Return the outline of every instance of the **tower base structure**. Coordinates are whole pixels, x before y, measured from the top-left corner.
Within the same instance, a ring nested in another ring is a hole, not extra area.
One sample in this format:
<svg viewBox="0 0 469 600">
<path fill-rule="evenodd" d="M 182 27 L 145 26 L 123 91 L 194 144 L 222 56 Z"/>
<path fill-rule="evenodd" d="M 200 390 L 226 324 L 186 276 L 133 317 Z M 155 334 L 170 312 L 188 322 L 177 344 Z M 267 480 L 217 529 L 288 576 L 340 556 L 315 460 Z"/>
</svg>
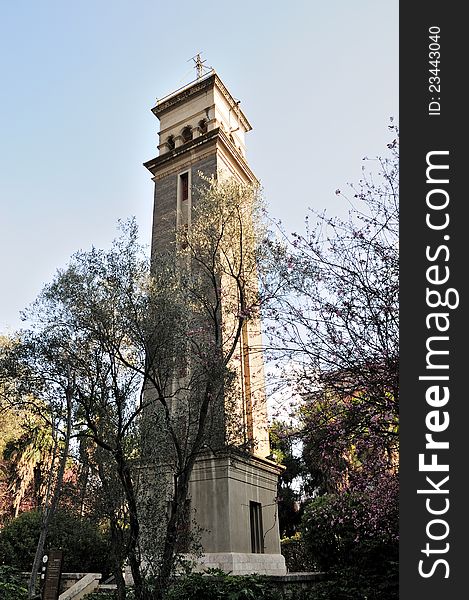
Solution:
<svg viewBox="0 0 469 600">
<path fill-rule="evenodd" d="M 192 521 L 197 524 L 203 555 L 195 559 L 199 570 L 207 568 L 218 568 L 234 574 L 247 574 L 254 573 L 280 575 L 286 574 L 285 560 L 280 551 L 280 544 L 277 500 L 277 480 L 283 468 L 270 461 L 245 453 L 232 450 L 215 454 L 211 453 L 200 457 L 195 464 L 190 484 L 190 496 Z"/>
<path fill-rule="evenodd" d="M 195 571 L 201 571 L 211 568 L 216 568 L 233 575 L 246 575 L 251 574 L 274 575 L 286 575 L 285 558 L 280 554 L 270 554 L 236 553 L 232 552 L 230 553 L 212 553 L 204 554 L 200 557 L 196 559 L 196 566 Z"/>
</svg>

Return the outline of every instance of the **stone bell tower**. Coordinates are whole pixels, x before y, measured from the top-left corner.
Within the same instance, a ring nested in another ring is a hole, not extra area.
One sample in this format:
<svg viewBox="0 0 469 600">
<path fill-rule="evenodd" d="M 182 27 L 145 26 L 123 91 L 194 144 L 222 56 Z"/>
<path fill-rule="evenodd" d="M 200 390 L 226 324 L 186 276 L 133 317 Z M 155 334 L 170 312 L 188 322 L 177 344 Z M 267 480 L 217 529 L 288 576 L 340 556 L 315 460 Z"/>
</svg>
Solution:
<svg viewBox="0 0 469 600">
<path fill-rule="evenodd" d="M 244 439 L 252 442 L 250 451 L 236 451 L 232 446 L 225 452 L 203 454 L 197 460 L 191 477 L 190 492 L 191 511 L 202 532 L 201 542 L 204 553 L 200 561 L 205 567 L 216 567 L 237 574 L 251 573 L 282 574 L 286 572 L 284 559 L 280 552 L 278 514 L 276 501 L 278 476 L 282 469 L 271 458 L 268 436 L 263 357 L 259 349 L 261 345 L 260 323 L 252 321 L 245 323 L 240 341 L 241 366 L 238 370 L 239 407 Z M 152 241 L 152 262 L 162 250 L 175 247 L 176 231 L 182 226 L 190 227 L 194 191 L 200 181 L 200 173 L 207 177 L 232 177 L 243 183 L 256 184 L 256 179 L 246 160 L 245 135 L 252 128 L 240 107 L 214 70 L 191 83 L 159 100 L 151 111 L 160 121 L 158 156 L 144 164 L 151 173 L 155 184 Z"/>
</svg>

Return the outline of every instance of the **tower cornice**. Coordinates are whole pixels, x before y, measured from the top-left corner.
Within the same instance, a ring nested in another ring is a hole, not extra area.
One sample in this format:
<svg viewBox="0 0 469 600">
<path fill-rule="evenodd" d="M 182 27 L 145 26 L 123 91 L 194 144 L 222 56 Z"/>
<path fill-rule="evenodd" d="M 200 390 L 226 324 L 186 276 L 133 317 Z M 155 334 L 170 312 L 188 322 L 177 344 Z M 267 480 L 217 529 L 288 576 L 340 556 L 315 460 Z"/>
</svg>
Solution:
<svg viewBox="0 0 469 600">
<path fill-rule="evenodd" d="M 173 160 L 198 147 L 216 139 L 219 133 L 219 129 L 217 128 L 208 132 L 205 134 L 196 138 L 185 144 L 163 154 L 143 163 L 144 166 L 154 175 L 156 175 L 156 171 L 168 162 L 173 162 Z"/>
<path fill-rule="evenodd" d="M 235 100 L 217 74 L 213 71 L 212 73 L 202 78 L 196 80 L 157 101 L 156 105 L 151 109 L 154 115 L 158 118 L 167 112 L 174 109 L 178 105 L 187 101 L 187 99 L 201 94 L 214 87 L 218 89 L 233 110 L 236 110 L 240 121 L 246 132 L 252 129 L 250 124 L 243 112 L 239 107 L 239 102 Z"/>
<path fill-rule="evenodd" d="M 166 164 L 173 162 L 176 159 L 191 151 L 197 150 L 200 146 L 207 146 L 211 142 L 219 142 L 223 149 L 229 156 L 231 160 L 237 165 L 239 169 L 251 183 L 258 184 L 258 180 L 243 157 L 237 150 L 226 134 L 219 127 L 203 135 L 196 138 L 187 143 L 148 161 L 142 164 L 155 176 Z"/>
</svg>

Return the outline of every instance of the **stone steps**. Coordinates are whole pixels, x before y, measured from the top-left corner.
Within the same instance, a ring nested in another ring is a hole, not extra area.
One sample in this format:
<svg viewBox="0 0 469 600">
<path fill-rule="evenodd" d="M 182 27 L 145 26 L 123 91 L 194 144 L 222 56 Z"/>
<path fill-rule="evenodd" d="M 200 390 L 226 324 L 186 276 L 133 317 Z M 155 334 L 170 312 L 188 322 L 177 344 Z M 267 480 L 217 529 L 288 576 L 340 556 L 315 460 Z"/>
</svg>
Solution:
<svg viewBox="0 0 469 600">
<path fill-rule="evenodd" d="M 102 576 L 100 573 L 87 573 L 74 584 L 66 590 L 59 596 L 59 600 L 81 600 L 83 597 L 97 589 Z"/>
</svg>

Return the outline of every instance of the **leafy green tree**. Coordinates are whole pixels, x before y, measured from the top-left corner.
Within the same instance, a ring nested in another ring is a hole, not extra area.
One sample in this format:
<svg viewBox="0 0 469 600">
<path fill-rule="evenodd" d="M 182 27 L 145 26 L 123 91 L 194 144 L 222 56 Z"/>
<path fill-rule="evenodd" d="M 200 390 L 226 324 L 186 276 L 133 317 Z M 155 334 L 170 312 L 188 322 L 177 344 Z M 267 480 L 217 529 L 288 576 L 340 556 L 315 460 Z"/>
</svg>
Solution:
<svg viewBox="0 0 469 600">
<path fill-rule="evenodd" d="M 143 408 L 141 399 L 142 379 L 134 364 L 145 364 L 144 349 L 135 346 L 129 336 L 127 326 L 134 309 L 142 308 L 137 317 L 142 321 L 145 295 L 142 286 L 148 274 L 148 264 L 136 242 L 137 232 L 135 225 L 130 223 L 120 239 L 116 240 L 108 252 L 94 250 L 76 253 L 67 269 L 58 272 L 53 282 L 46 286 L 28 313 L 31 328 L 24 336 L 24 343 L 41 351 L 41 362 L 35 364 L 35 370 L 65 392 L 73 419 L 73 435 L 79 439 L 89 441 L 101 455 L 97 460 L 96 475 L 105 477 L 105 465 L 112 464 L 110 479 L 119 483 L 118 497 L 127 505 L 129 532 L 126 542 L 125 555 L 129 558 L 137 591 L 141 589 L 140 561 L 138 544 L 139 532 L 135 483 L 131 471 L 131 461 L 138 457 L 136 450 L 137 419 Z M 121 568 L 115 568 L 116 579 L 122 584 Z"/>
<path fill-rule="evenodd" d="M 18 516 L 22 504 L 29 491 L 34 508 L 41 506 L 48 474 L 50 472 L 53 444 L 49 428 L 33 414 L 23 411 L 15 410 L 13 414 L 15 419 L 21 418 L 21 425 L 16 437 L 6 442 L 3 452 L 3 457 L 6 463 L 8 490 L 11 494 L 13 512 L 13 516 Z"/>
<path fill-rule="evenodd" d="M 127 556 L 131 568 L 137 600 L 151 597 L 160 598 L 176 565 L 181 546 L 179 539 L 187 517 L 185 506 L 194 461 L 207 445 L 221 447 L 231 442 L 243 445 L 235 421 L 227 434 L 215 440 L 216 423 L 225 418 L 225 399 L 235 379 L 235 354 L 245 323 L 258 317 L 260 300 L 256 280 L 260 215 L 255 192 L 251 188 L 231 181 L 216 183 L 211 180 L 199 194 L 193 210 L 191 228 L 178 231 L 176 247 L 153 261 L 151 275 L 147 258 L 138 243 L 135 222 L 128 223 L 109 251 L 95 250 L 75 254 L 67 268 L 58 272 L 52 283 L 46 286 L 27 315 L 32 326 L 22 334 L 16 374 L 25 373 L 21 391 L 24 395 L 39 386 L 57 415 L 62 406 L 62 419 L 53 430 L 91 444 L 95 474 L 108 494 L 107 512 L 111 520 L 116 562 Z M 146 591 L 141 560 L 143 493 L 140 478 L 148 467 L 156 473 L 164 461 L 166 472 L 159 482 L 174 481 L 170 513 L 166 512 L 166 486 L 160 485 L 159 498 L 150 498 L 154 512 L 160 501 L 157 526 L 160 544 L 147 543 L 145 550 L 148 565 L 151 561 L 150 548 L 156 546 L 156 590 Z M 121 537 L 121 514 L 126 524 L 126 535 Z M 121 542 L 125 544 L 125 552 L 116 549 Z M 63 459 L 69 447 L 59 450 Z"/>
<path fill-rule="evenodd" d="M 37 577 L 47 536 L 49 523 L 58 506 L 68 458 L 72 426 L 73 394 L 74 387 L 73 376 L 69 365 L 59 351 L 57 340 L 35 335 L 33 331 L 25 331 L 14 343 L 2 348 L 0 356 L 0 379 L 4 387 L 8 392 L 8 400 L 13 406 L 31 410 L 36 417 L 43 419 L 48 428 L 51 440 L 50 465 L 47 475 L 43 502 L 41 508 L 42 522 L 28 588 L 29 597 L 34 597 L 37 584 Z"/>
<path fill-rule="evenodd" d="M 37 411 L 14 403 L 15 396 L 12 392 L 6 393 L 4 382 L 0 382 L 0 516 L 0 522 L 8 517 L 17 516 L 21 511 L 40 506 L 45 493 L 51 462 L 53 442 L 48 424 L 41 417 Z M 5 345 L 0 343 L 0 357 L 4 355 Z M 11 347 L 11 341 L 7 344 Z"/>
<path fill-rule="evenodd" d="M 246 322 L 258 319 L 261 300 L 257 280 L 258 241 L 263 233 L 262 208 L 260 199 L 253 188 L 230 179 L 222 182 L 206 181 L 205 188 L 199 191 L 193 209 L 191 227 L 178 232 L 175 250 L 170 255 L 154 257 L 152 268 L 156 293 L 154 305 L 151 310 L 153 324 L 164 317 L 170 336 L 162 336 L 156 327 L 147 338 L 148 369 L 146 375 L 150 393 L 155 396 L 157 409 L 155 414 L 165 438 L 159 438 L 157 447 L 164 448 L 164 459 L 174 475 L 171 509 L 160 546 L 161 554 L 158 561 L 156 598 L 160 598 L 176 565 L 178 532 L 184 527 L 186 501 L 191 474 L 196 460 L 205 447 L 217 450 L 231 444 L 243 446 L 244 440 L 240 433 L 237 411 L 233 411 L 234 419 L 231 423 L 224 404 L 231 393 L 235 394 L 236 354 Z M 220 420 L 228 423 L 226 432 L 220 436 Z M 183 373 L 175 373 L 173 368 L 182 363 L 186 365 Z M 170 303 L 166 296 L 168 288 L 171 295 Z"/>
<path fill-rule="evenodd" d="M 52 548 L 62 548 L 64 552 L 64 559 L 63 568 L 65 572 L 99 572 L 106 576 L 110 570 L 110 561 L 109 557 L 110 543 L 109 534 L 85 518 L 81 518 L 68 511 L 58 510 L 51 519 L 48 538 L 45 550 Z M 8 522 L 0 532 L 0 563 L 11 566 L 22 571 L 29 571 L 36 551 L 37 540 L 41 529 L 41 513 L 37 509 L 22 514 L 18 517 Z"/>
</svg>

